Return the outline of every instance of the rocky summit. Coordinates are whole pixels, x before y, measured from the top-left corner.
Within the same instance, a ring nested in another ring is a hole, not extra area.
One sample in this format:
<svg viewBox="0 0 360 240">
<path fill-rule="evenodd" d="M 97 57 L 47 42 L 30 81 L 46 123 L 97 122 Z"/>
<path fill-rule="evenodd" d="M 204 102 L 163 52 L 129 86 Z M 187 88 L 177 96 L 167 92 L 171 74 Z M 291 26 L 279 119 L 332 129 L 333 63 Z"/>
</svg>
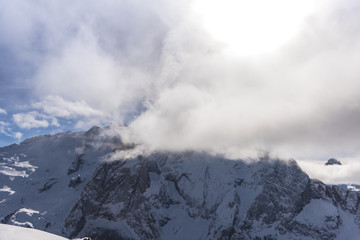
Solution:
<svg viewBox="0 0 360 240">
<path fill-rule="evenodd" d="M 86 132 L 68 133 L 36 137 L 17 145 L 0 148 L 0 218 L 2 223 L 39 229 L 71 238 L 89 236 L 97 240 L 144 239 L 322 239 L 357 239 L 360 234 L 360 196 L 358 192 L 334 185 L 330 186 L 317 180 L 310 179 L 300 168 L 294 160 L 269 159 L 265 158 L 249 161 L 229 159 L 224 156 L 192 151 L 182 152 L 154 151 L 145 151 L 141 145 L 124 143 L 118 135 L 112 133 L 112 129 L 95 127 Z"/>
<path fill-rule="evenodd" d="M 333 165 L 342 165 L 342 163 L 338 160 L 334 158 L 330 158 L 325 164 L 326 166 Z"/>
</svg>

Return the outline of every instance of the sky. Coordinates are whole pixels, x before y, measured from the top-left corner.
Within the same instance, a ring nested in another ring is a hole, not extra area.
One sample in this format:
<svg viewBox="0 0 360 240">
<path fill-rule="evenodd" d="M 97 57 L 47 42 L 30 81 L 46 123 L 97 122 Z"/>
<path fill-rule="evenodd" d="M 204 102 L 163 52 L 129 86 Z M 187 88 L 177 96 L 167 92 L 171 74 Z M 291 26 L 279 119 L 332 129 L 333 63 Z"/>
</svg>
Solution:
<svg viewBox="0 0 360 240">
<path fill-rule="evenodd" d="M 328 0 L 310 1 L 260 0 L 246 1 L 218 0 L 151 1 L 125 0 L 85 1 L 77 0 L 53 1 L 39 0 L 30 2 L 17 0 L 10 1 L 0 0 L 0 146 L 18 143 L 31 136 L 89 129 L 92 125 L 126 124 L 130 126 L 125 138 L 146 144 L 153 148 L 175 150 L 194 149 L 236 152 L 247 157 L 262 152 L 303 160 L 326 160 L 333 157 L 356 163 L 359 155 L 360 117 L 360 67 L 360 2 L 355 0 Z"/>
</svg>

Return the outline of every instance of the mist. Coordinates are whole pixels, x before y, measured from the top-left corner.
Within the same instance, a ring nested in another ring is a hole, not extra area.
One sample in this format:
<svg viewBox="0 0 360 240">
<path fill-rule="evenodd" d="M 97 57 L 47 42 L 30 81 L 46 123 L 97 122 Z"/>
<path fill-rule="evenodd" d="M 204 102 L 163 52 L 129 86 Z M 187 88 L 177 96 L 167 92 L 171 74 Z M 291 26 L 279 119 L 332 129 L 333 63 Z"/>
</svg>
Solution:
<svg viewBox="0 0 360 240">
<path fill-rule="evenodd" d="M 319 10 L 302 21 L 301 28 L 295 37 L 275 51 L 262 55 L 239 57 L 224 53 L 222 46 L 209 46 L 209 39 L 196 38 L 190 41 L 198 48 L 186 48 L 187 38 L 193 37 L 187 33 L 179 34 L 175 45 L 185 46 L 180 52 L 176 52 L 177 62 L 181 70 L 177 72 L 176 81 L 165 87 L 152 99 L 145 112 L 133 121 L 130 125 L 138 138 L 150 145 L 160 148 L 183 149 L 195 148 L 206 149 L 236 148 L 240 151 L 269 151 L 281 156 L 290 156 L 303 159 L 349 155 L 357 153 L 357 145 L 359 113 L 358 80 L 359 70 L 356 64 L 359 60 L 359 45 L 357 39 L 359 32 L 359 22 L 357 18 L 356 3 L 341 3 L 333 2 L 327 5 L 326 11 Z"/>
<path fill-rule="evenodd" d="M 243 155 L 249 155 L 264 151 L 270 152 L 274 155 L 302 159 L 326 159 L 334 156 L 349 157 L 359 154 L 357 141 L 360 131 L 357 126 L 360 119 L 358 68 L 357 64 L 360 60 L 359 36 L 360 32 L 359 5 L 358 1 L 322 1 L 318 4 L 313 3 L 312 11 L 301 20 L 296 22 L 296 31 L 278 46 L 265 52 L 245 55 L 234 53 L 225 39 L 217 39 L 209 29 L 200 12 L 194 11 L 194 1 L 171 3 L 161 0 L 151 1 L 88 1 L 39 1 L 32 3 L 17 1 L 0 1 L 0 45 L 7 48 L 14 60 L 33 69 L 26 76 L 10 81 L 15 73 L 11 72 L 1 80 L 3 85 L 13 86 L 23 82 L 29 95 L 16 98 L 10 112 L 3 100 L 0 110 L 13 113 L 10 121 L 20 129 L 60 127 L 62 121 L 75 120 L 74 129 L 86 129 L 93 125 L 128 124 L 128 130 L 123 137 L 128 141 L 140 142 L 154 149 L 179 150 L 192 149 L 237 152 Z M 223 27 L 235 32 L 239 31 L 236 22 Z M 249 22 L 247 26 L 261 28 L 259 24 Z M 268 39 L 257 39 L 260 45 Z M 239 39 L 239 44 L 250 44 Z M 7 100 L 13 96 L 5 94 Z"/>
</svg>

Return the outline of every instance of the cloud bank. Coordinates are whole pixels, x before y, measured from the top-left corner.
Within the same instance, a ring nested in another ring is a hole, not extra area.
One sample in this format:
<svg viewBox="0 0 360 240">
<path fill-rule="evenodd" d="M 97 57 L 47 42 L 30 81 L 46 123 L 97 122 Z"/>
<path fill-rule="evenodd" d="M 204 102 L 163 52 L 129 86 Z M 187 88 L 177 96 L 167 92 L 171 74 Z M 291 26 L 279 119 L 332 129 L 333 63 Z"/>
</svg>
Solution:
<svg viewBox="0 0 360 240">
<path fill-rule="evenodd" d="M 246 4 L 232 6 L 230 0 L 206 13 L 195 4 L 207 2 L 197 0 L 178 3 L 160 0 L 150 2 L 121 0 L 117 1 L 39 1 L 32 3 L 17 1 L 0 1 L 0 49 L 6 48 L 13 60 L 32 69 L 26 76 L 16 76 L 16 83 L 22 82 L 31 94 L 13 106 L 11 117 L 14 124 L 23 129 L 58 127 L 62 121 L 75 120 L 73 128 L 82 129 L 94 124 L 129 123 L 128 139 L 145 143 L 153 148 L 172 149 L 225 149 L 242 152 L 272 151 L 276 154 L 304 159 L 328 158 L 334 155 L 348 156 L 358 154 L 357 140 L 360 133 L 358 126 L 360 119 L 358 68 L 360 53 L 359 39 L 360 29 L 360 4 L 356 1 L 305 1 L 307 5 L 292 7 L 283 1 L 276 1 L 276 8 L 267 7 L 264 12 L 265 1 L 256 1 L 248 11 L 254 13 L 250 18 L 237 18 L 238 12 L 246 13 Z M 210 25 L 217 24 L 218 29 L 224 29 L 221 39 Z M 275 27 L 277 22 L 282 23 L 287 21 L 295 25 L 285 25 L 280 28 Z M 270 42 L 279 41 L 264 50 Z M 11 78 L 13 72 L 8 71 L 6 77 Z M 294 21 L 290 21 L 291 16 L 299 16 Z M 253 29 L 256 35 L 247 36 Z M 12 85 L 5 80 L 1 83 Z"/>
<path fill-rule="evenodd" d="M 360 184 L 359 174 L 360 168 L 359 156 L 357 155 L 355 156 L 341 159 L 342 165 L 338 165 L 326 166 L 324 165 L 325 161 L 320 161 L 308 160 L 298 161 L 298 163 L 303 170 L 312 178 L 318 179 L 328 184 Z"/>
<path fill-rule="evenodd" d="M 192 49 L 183 48 L 177 56 L 177 62 L 181 70 L 174 73 L 176 81 L 172 85 L 165 88 L 154 98 L 147 111 L 135 120 L 131 125 L 139 138 L 152 146 L 176 149 L 192 148 L 195 146 L 203 149 L 212 148 L 237 148 L 241 151 L 246 150 L 259 150 L 272 151 L 280 155 L 301 158 L 328 158 L 334 155 L 351 155 L 358 151 L 357 139 L 360 133 L 357 126 L 359 121 L 359 97 L 357 91 L 359 87 L 359 69 L 356 64 L 359 60 L 360 47 L 358 42 L 360 22 L 358 16 L 359 4 L 353 1 L 344 3 L 334 1 L 328 3 L 325 8 L 317 10 L 302 21 L 301 27 L 294 37 L 275 51 L 262 55 L 239 57 L 224 54 L 221 48 L 209 48 L 208 37 L 191 43 L 200 47 Z M 183 39 L 177 39 L 179 46 L 185 46 L 181 41 L 193 35 L 179 34 Z"/>
</svg>

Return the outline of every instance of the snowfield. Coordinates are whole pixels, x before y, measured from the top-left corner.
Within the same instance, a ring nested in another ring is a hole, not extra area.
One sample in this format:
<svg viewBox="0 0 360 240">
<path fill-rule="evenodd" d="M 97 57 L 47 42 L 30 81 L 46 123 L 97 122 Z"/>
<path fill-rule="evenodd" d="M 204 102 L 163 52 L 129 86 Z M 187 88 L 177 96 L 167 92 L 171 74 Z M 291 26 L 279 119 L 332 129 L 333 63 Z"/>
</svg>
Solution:
<svg viewBox="0 0 360 240">
<path fill-rule="evenodd" d="M 34 229 L 28 228 L 19 227 L 5 224 L 0 224 L 0 240 L 66 240 L 68 239 L 59 236 L 42 231 Z"/>
</svg>

